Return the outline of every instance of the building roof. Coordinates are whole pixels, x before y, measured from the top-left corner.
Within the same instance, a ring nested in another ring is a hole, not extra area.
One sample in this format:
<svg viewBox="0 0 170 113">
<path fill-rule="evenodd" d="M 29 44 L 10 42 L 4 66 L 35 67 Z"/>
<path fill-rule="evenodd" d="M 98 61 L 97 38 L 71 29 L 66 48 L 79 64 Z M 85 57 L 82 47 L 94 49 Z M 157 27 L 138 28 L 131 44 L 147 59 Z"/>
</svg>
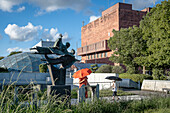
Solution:
<svg viewBox="0 0 170 113">
<path fill-rule="evenodd" d="M 42 47 L 52 47 L 53 46 L 55 42 L 53 41 L 42 41 L 41 39 L 41 41 L 32 47 L 33 48 L 37 46 Z"/>
<path fill-rule="evenodd" d="M 32 54 L 28 52 L 23 52 L 25 53 L 21 53 L 10 56 L 5 58 L 1 60 L 0 61 L 0 67 L 2 67 L 6 68 L 10 71 L 20 71 L 22 70 L 24 72 L 39 72 L 39 65 L 42 63 L 46 63 L 40 60 L 45 57 L 43 56 L 45 55 L 36 54 Z"/>
</svg>

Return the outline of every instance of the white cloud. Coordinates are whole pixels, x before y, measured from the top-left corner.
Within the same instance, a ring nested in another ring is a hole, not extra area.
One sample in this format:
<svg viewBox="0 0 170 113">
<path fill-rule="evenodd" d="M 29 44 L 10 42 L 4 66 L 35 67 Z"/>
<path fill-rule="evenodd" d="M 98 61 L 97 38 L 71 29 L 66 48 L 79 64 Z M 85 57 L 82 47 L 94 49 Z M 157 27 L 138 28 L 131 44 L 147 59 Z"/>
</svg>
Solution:
<svg viewBox="0 0 170 113">
<path fill-rule="evenodd" d="M 12 11 L 13 6 L 16 6 L 22 3 L 22 0 L 0 0 L 0 9 L 3 11 L 12 12 L 13 10 Z"/>
<path fill-rule="evenodd" d="M 37 37 L 38 35 L 38 31 L 42 29 L 42 26 L 33 26 L 32 23 L 28 23 L 28 25 L 20 27 L 18 25 L 14 24 L 10 25 L 12 24 L 8 24 L 8 26 L 4 29 L 6 30 L 4 30 L 7 35 L 9 35 L 9 36 L 11 40 L 26 41 L 30 41 Z"/>
<path fill-rule="evenodd" d="M 18 6 L 23 3 L 26 3 L 31 4 L 38 7 L 42 10 L 47 11 L 45 12 L 50 12 L 55 11 L 59 9 L 67 9 L 69 8 L 73 10 L 79 11 L 85 8 L 90 5 L 91 0 L 0 0 L 0 9 L 4 11 L 10 12 L 14 11 L 11 9 L 15 6 Z"/>
<path fill-rule="evenodd" d="M 154 5 L 154 0 L 130 0 L 132 1 L 128 1 L 132 4 L 134 10 L 135 9 L 140 9 L 140 10 L 148 7 L 152 5 Z M 160 0 L 155 0 L 155 3 L 158 1 Z"/>
<path fill-rule="evenodd" d="M 23 6 L 19 8 L 18 7 L 17 12 L 21 12 L 26 9 L 25 8 L 24 6 Z"/>
<path fill-rule="evenodd" d="M 25 48 L 25 49 L 17 47 L 13 48 L 9 48 L 8 47 L 7 52 L 12 53 L 10 52 L 17 51 L 28 52 L 29 50 L 29 48 Z"/>
<path fill-rule="evenodd" d="M 60 33 L 59 33 L 57 28 L 51 28 L 50 30 L 48 29 L 44 29 L 43 33 L 42 34 L 42 38 L 47 40 L 56 41 L 60 36 L 59 37 Z M 67 32 L 66 31 L 63 35 L 63 39 L 62 37 L 63 41 L 67 41 L 70 40 L 70 39 Z"/>
<path fill-rule="evenodd" d="M 49 0 L 51 1 L 47 0 L 29 0 L 30 4 L 31 2 L 32 4 L 37 6 L 41 8 L 41 9 L 47 11 L 45 12 L 50 12 L 60 9 L 65 9 L 69 8 L 74 10 L 79 11 L 83 9 L 89 5 L 90 5 L 90 1 L 92 0 Z"/>
<path fill-rule="evenodd" d="M 89 23 L 99 18 L 101 16 L 90 16 L 90 18 Z"/>
</svg>

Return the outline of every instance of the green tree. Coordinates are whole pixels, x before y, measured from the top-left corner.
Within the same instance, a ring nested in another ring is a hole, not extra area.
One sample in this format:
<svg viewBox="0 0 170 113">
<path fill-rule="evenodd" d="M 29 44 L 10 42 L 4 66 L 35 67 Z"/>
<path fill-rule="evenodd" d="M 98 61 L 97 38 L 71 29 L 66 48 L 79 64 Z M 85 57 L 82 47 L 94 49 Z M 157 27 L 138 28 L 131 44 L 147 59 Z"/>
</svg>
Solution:
<svg viewBox="0 0 170 113">
<path fill-rule="evenodd" d="M 6 68 L 0 67 L 0 73 L 8 72 L 8 69 Z"/>
<path fill-rule="evenodd" d="M 7 57 L 11 56 L 15 54 L 22 53 L 22 51 L 14 51 L 10 53 Z"/>
<path fill-rule="evenodd" d="M 139 27 L 133 26 L 133 28 L 131 28 L 131 27 L 127 29 L 127 28 L 122 29 L 119 31 L 117 31 L 113 30 L 114 36 L 109 39 L 108 44 L 109 48 L 114 51 L 115 51 L 110 58 L 110 60 L 116 63 L 121 63 L 127 67 L 127 72 L 130 73 L 138 73 L 138 69 L 139 65 L 135 62 L 135 58 L 140 57 L 142 55 L 144 55 L 146 48 L 146 43 L 144 39 L 142 38 L 143 34 L 141 29 Z"/>
<path fill-rule="evenodd" d="M 39 72 L 42 73 L 46 73 L 48 68 L 46 64 L 40 64 L 39 67 Z"/>
<path fill-rule="evenodd" d="M 113 66 L 112 69 L 112 73 L 118 73 L 119 74 L 124 72 L 125 70 L 120 66 Z"/>
<path fill-rule="evenodd" d="M 160 79 L 163 74 L 164 76 L 165 70 L 169 69 L 170 65 L 170 24 L 170 0 L 166 1 L 166 0 L 159 4 L 153 8 L 140 23 L 140 27 L 142 30 L 143 35 L 143 39 L 146 40 L 147 48 L 146 53 L 147 54 L 136 59 L 136 61 L 139 65 L 143 64 L 148 67 L 151 67 L 153 70 L 154 78 L 156 79 Z"/>
<path fill-rule="evenodd" d="M 4 58 L 5 57 L 0 57 L 0 60 Z"/>
<path fill-rule="evenodd" d="M 110 65 L 104 65 L 100 66 L 96 72 L 97 73 L 111 73 L 112 71 L 112 66 Z"/>
<path fill-rule="evenodd" d="M 96 64 L 92 64 L 90 68 L 89 69 L 93 72 L 91 73 L 95 73 L 98 68 L 98 65 Z"/>
</svg>

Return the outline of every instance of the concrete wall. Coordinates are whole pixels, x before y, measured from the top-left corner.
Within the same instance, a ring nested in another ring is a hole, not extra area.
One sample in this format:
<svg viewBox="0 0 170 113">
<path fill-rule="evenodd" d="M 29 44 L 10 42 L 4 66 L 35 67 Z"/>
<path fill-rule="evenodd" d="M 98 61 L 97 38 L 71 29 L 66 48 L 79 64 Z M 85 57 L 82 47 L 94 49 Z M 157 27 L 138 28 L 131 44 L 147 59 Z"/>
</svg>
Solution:
<svg viewBox="0 0 170 113">
<path fill-rule="evenodd" d="M 9 83 L 9 82 L 11 83 L 15 82 L 16 85 L 23 85 L 30 84 L 30 82 L 32 82 L 36 84 L 51 84 L 51 83 L 50 81 L 46 81 L 46 78 L 50 76 L 49 75 L 48 73 L 22 73 L 16 72 L 13 72 L 9 73 L 0 73 L 0 83 L 5 85 Z"/>
<path fill-rule="evenodd" d="M 117 77 L 120 75 L 113 73 L 93 73 L 87 76 L 88 77 L 88 81 L 90 85 L 95 85 L 99 84 L 99 88 L 100 90 L 102 89 L 106 89 L 111 88 L 112 84 L 113 84 L 112 81 L 113 80 L 104 79 L 108 76 L 117 76 Z M 138 88 L 138 84 L 135 82 L 129 79 L 122 79 L 122 81 L 117 81 L 116 84 L 117 82 L 117 86 L 129 88 Z M 79 79 L 73 79 L 73 84 L 76 88 L 76 85 L 78 88 L 79 84 Z"/>
<path fill-rule="evenodd" d="M 118 82 L 119 87 L 130 88 L 135 88 L 140 89 L 140 83 L 137 83 L 133 81 L 130 79 L 122 79 L 122 81 L 118 81 L 117 84 Z"/>
<path fill-rule="evenodd" d="M 108 76 L 118 76 L 118 74 L 112 73 L 91 73 L 91 74 L 86 77 L 88 77 L 88 81 L 90 85 L 95 85 L 99 84 L 99 89 L 103 89 L 110 88 L 112 84 L 112 81 L 107 79 L 104 79 Z M 73 85 L 79 86 L 79 79 L 73 79 Z"/>
<path fill-rule="evenodd" d="M 34 84 L 45 85 L 51 85 L 51 79 L 49 73 L 22 73 L 20 74 L 17 72 L 13 73 L 0 73 L 0 85 L 4 84 L 5 85 L 15 82 L 16 85 L 27 85 L 31 83 L 29 82 L 33 82 Z M 93 73 L 88 76 L 88 81 L 90 85 L 95 85 L 99 84 L 99 89 L 106 89 L 111 87 L 112 85 L 112 80 L 104 79 L 108 76 L 119 76 L 118 74 L 112 73 Z M 137 88 L 138 86 L 139 85 L 135 82 L 129 79 L 122 79 L 122 81 L 118 82 L 117 83 L 118 86 L 122 87 L 133 88 Z M 77 87 L 79 86 L 79 79 L 75 79 L 70 76 L 71 75 L 66 75 L 66 85 L 71 85 L 71 90 L 74 86 Z"/>
<path fill-rule="evenodd" d="M 141 89 L 144 90 L 158 91 L 162 91 L 162 88 L 170 88 L 170 81 L 164 80 L 144 80 L 142 84 L 142 85 Z"/>
<path fill-rule="evenodd" d="M 0 85 L 6 85 L 10 83 L 15 83 L 17 85 L 27 85 L 31 83 L 32 81 L 35 84 L 51 85 L 52 83 L 51 84 L 51 79 L 49 73 L 22 73 L 20 74 L 19 72 L 15 72 L 13 73 L 0 73 Z M 66 85 L 72 85 L 73 87 L 73 78 L 68 78 L 71 76 L 69 75 L 65 76 L 67 77 L 66 80 Z"/>
</svg>

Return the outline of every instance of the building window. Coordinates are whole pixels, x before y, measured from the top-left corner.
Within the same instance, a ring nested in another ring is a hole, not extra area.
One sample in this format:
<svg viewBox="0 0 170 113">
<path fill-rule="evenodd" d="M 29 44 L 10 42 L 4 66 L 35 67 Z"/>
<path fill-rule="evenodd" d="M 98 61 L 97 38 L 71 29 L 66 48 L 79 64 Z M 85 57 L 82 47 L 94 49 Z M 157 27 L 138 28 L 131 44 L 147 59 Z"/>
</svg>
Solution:
<svg viewBox="0 0 170 113">
<path fill-rule="evenodd" d="M 96 54 L 94 54 L 94 59 L 96 59 Z"/>
<path fill-rule="evenodd" d="M 105 52 L 105 57 L 107 57 L 107 52 Z"/>
<path fill-rule="evenodd" d="M 90 59 L 90 55 L 88 55 L 88 59 Z"/>
<path fill-rule="evenodd" d="M 93 59 L 92 56 L 91 54 L 91 59 Z"/>
<path fill-rule="evenodd" d="M 99 52 L 97 55 L 97 58 L 99 58 Z"/>
<path fill-rule="evenodd" d="M 101 53 L 101 58 L 103 58 L 103 53 Z"/>
</svg>

